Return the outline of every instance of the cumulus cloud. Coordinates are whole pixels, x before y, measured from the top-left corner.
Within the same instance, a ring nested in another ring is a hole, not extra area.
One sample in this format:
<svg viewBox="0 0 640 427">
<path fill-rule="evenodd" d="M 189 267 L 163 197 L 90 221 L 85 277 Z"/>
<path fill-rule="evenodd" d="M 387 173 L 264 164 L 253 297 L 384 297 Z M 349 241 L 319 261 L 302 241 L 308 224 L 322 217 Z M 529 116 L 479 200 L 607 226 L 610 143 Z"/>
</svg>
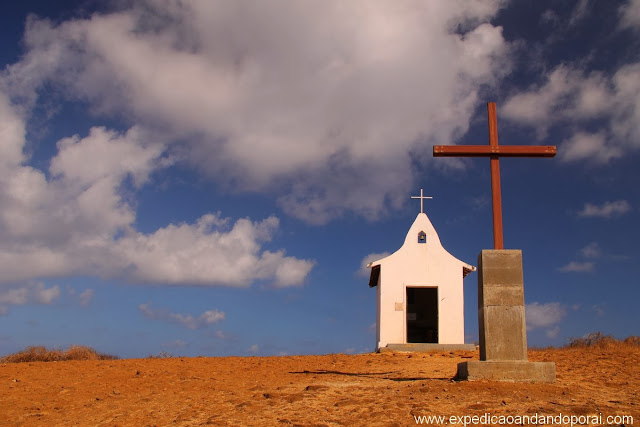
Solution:
<svg viewBox="0 0 640 427">
<path fill-rule="evenodd" d="M 501 111 L 504 117 L 522 123 L 538 126 L 541 131 L 545 132 L 548 124 L 561 119 L 567 119 L 572 117 L 589 118 L 605 113 L 611 104 L 609 87 L 607 79 L 600 73 L 595 72 L 585 76 L 580 70 L 572 68 L 566 65 L 560 65 L 547 74 L 543 85 L 531 87 L 528 91 L 517 94 L 508 99 Z"/>
<path fill-rule="evenodd" d="M 118 240 L 112 248 L 112 252 L 122 263 L 127 264 L 128 274 L 136 280 L 177 284 L 223 284 L 233 286 L 249 286 L 254 280 L 265 279 L 273 279 L 276 286 L 281 287 L 293 286 L 301 284 L 313 266 L 314 262 L 285 256 L 283 250 L 272 252 L 268 250 L 261 251 L 261 243 L 270 239 L 279 222 L 276 217 L 270 217 L 260 222 L 253 222 L 248 219 L 240 219 L 228 230 L 223 229 L 226 222 L 217 215 L 208 214 L 200 218 L 196 224 L 171 225 L 148 235 L 137 233 Z"/>
<path fill-rule="evenodd" d="M 362 277 L 367 277 L 370 273 L 370 269 L 367 267 L 369 263 L 379 260 L 386 257 L 390 255 L 390 252 L 384 252 L 382 253 L 372 253 L 364 257 L 361 262 L 357 274 Z"/>
<path fill-rule="evenodd" d="M 49 176 L 37 169 L 25 165 L 16 157 L 12 163 L 4 161 L 1 167 L 0 196 L 3 207 L 0 217 L 0 267 L 3 271 L 2 282 L 8 282 L 46 276 L 58 276 L 72 272 L 93 273 L 94 264 L 105 254 L 102 249 L 118 233 L 128 230 L 135 219 L 133 207 L 120 195 L 124 180 L 131 176 L 137 184 L 143 182 L 151 171 L 153 161 L 159 154 L 158 147 L 145 147 L 140 141 L 141 134 L 134 128 L 123 135 L 103 128 L 93 128 L 86 138 L 75 137 L 61 140 L 58 145 L 59 152 L 51 161 Z M 11 145 L 20 153 L 25 142 L 22 135 L 2 141 L 5 147 Z M 18 117 L 7 114 L 2 118 L 19 122 Z M 0 105 L 7 105 L 8 101 L 0 95 Z"/>
<path fill-rule="evenodd" d="M 608 141 L 606 134 L 601 132 L 593 134 L 582 132 L 577 132 L 562 143 L 562 150 L 560 156 L 561 160 L 569 161 L 587 159 L 597 163 L 607 163 L 612 159 L 621 157 L 624 151 L 619 147 L 612 147 Z"/>
<path fill-rule="evenodd" d="M 138 308 L 145 317 L 155 320 L 162 320 L 178 324 L 190 329 L 200 329 L 216 323 L 225 319 L 226 316 L 224 312 L 216 310 L 209 310 L 196 317 L 195 317 L 190 314 L 185 314 L 173 313 L 164 309 L 153 309 L 150 304 L 146 303 L 147 304 L 140 304 Z"/>
<path fill-rule="evenodd" d="M 94 290 L 90 288 L 85 289 L 85 290 L 78 294 L 78 292 L 73 288 L 67 285 L 67 293 L 73 298 L 74 298 L 81 307 L 88 307 L 93 299 L 94 295 Z"/>
<path fill-rule="evenodd" d="M 94 295 L 94 291 L 91 289 L 87 289 L 78 295 L 80 305 L 84 307 L 88 306 L 92 300 Z"/>
<path fill-rule="evenodd" d="M 566 316 L 566 310 L 565 306 L 557 302 L 553 302 L 541 304 L 537 302 L 525 305 L 525 313 L 527 328 L 527 330 L 542 329 L 547 329 L 551 337 L 557 336 L 559 330 L 556 325 Z"/>
<path fill-rule="evenodd" d="M 595 270 L 595 264 L 594 260 L 601 257 L 602 253 L 602 249 L 597 242 L 592 242 L 579 250 L 579 254 L 581 258 L 591 260 L 589 261 L 572 261 L 558 269 L 558 271 L 565 272 L 590 273 Z"/>
<path fill-rule="evenodd" d="M 534 86 L 509 98 L 503 109 L 503 116 L 515 122 L 534 127 L 540 137 L 544 137 L 550 126 L 558 124 L 571 125 L 577 129 L 575 133 L 560 144 L 560 158 L 565 161 L 585 160 L 597 163 L 606 163 L 621 156 L 627 151 L 640 149 L 640 62 L 622 66 L 609 76 L 599 72 L 585 73 L 578 66 L 561 65 L 553 69 L 545 76 L 543 84 Z M 596 132 L 586 130 L 586 121 L 594 119 L 602 120 L 605 124 Z"/>
<path fill-rule="evenodd" d="M 601 205 L 586 203 L 583 209 L 578 214 L 579 217 L 597 217 L 606 219 L 625 214 L 631 210 L 631 206 L 627 200 L 618 200 L 613 202 L 609 201 L 605 202 Z"/>
<path fill-rule="evenodd" d="M 621 28 L 640 28 L 640 0 L 630 0 L 620 8 L 621 16 L 622 16 L 621 23 Z"/>
<path fill-rule="evenodd" d="M 593 272 L 595 268 L 595 263 L 588 261 L 590 262 L 571 261 L 566 265 L 557 269 L 560 271 L 563 272 Z"/>
<path fill-rule="evenodd" d="M 308 2 L 277 0 L 272 2 L 147 0 L 110 13 L 97 13 L 86 19 L 73 19 L 59 24 L 33 17 L 28 20 L 24 40 L 26 51 L 21 61 L 9 67 L 0 83 L 27 106 L 37 104 L 44 84 L 57 89 L 47 95 L 86 101 L 95 115 L 125 117 L 143 127 L 161 127 L 183 159 L 221 183 L 239 190 L 276 191 L 280 205 L 290 214 L 313 223 L 323 223 L 350 210 L 368 218 L 378 218 L 388 205 L 397 207 L 403 203 L 412 179 L 410 152 L 427 162 L 429 145 L 451 143 L 465 133 L 478 100 L 479 87 L 492 85 L 509 71 L 508 47 L 499 28 L 489 23 L 504 2 L 497 0 L 426 2 L 419 0 L 372 2 L 367 0 Z M 376 188 L 375 192 L 362 192 L 364 188 Z"/>
<path fill-rule="evenodd" d="M 558 337 L 560 332 L 560 328 L 559 326 L 555 326 L 555 327 L 549 329 L 545 331 L 545 335 L 549 338 L 553 339 Z"/>
<path fill-rule="evenodd" d="M 227 341 L 237 341 L 238 337 L 232 334 L 230 334 L 221 330 L 218 330 L 214 332 L 212 336 L 218 339 L 224 340 Z"/>
<path fill-rule="evenodd" d="M 574 26 L 581 21 L 585 19 L 588 15 L 590 11 L 589 6 L 590 0 L 579 0 L 572 11 L 569 21 L 569 26 Z"/>
<path fill-rule="evenodd" d="M 50 305 L 62 295 L 59 286 L 46 287 L 43 283 L 38 282 L 36 283 L 30 283 L 23 286 L 5 289 L 0 289 L 0 315 L 4 315 L 8 313 L 9 306 L 14 305 L 40 304 L 45 305 Z"/>
<path fill-rule="evenodd" d="M 598 243 L 594 242 L 591 242 L 580 250 L 581 254 L 586 258 L 599 258 L 602 253 L 602 251 Z"/>
<path fill-rule="evenodd" d="M 0 129 L 4 156 L 0 160 L 0 268 L 4 272 L 0 282 L 10 283 L 33 278 L 80 274 L 156 283 L 246 286 L 257 280 L 269 280 L 279 287 L 301 285 L 315 262 L 287 256 L 284 250 L 266 250 L 262 246 L 269 242 L 279 225 L 279 220 L 273 216 L 257 223 L 245 218 L 234 223 L 218 214 L 205 214 L 194 224 L 171 224 L 147 234 L 136 231 L 135 192 L 150 180 L 151 174 L 172 161 L 164 152 L 164 144 L 148 144 L 156 136 L 135 126 L 123 133 L 101 127 L 92 127 L 86 137 L 77 136 L 61 139 L 57 144 L 57 153 L 51 160 L 47 173 L 24 164 L 24 123 L 7 98 L 0 91 Z M 87 304 L 93 294 L 86 293 L 80 297 Z"/>
</svg>

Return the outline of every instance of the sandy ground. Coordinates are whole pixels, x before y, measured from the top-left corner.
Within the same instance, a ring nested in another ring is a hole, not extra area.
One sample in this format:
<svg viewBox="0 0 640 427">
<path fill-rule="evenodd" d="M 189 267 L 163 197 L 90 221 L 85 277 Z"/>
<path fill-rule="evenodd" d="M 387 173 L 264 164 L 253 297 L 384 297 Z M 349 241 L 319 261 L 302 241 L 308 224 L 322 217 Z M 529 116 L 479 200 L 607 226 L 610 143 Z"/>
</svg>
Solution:
<svg viewBox="0 0 640 427">
<path fill-rule="evenodd" d="M 478 358 L 477 352 L 414 354 L 400 353 L 382 354 L 273 357 L 183 358 L 0 364 L 0 425 L 85 426 L 162 426 L 166 425 L 265 426 L 393 426 L 416 425 L 415 416 L 428 415 L 506 415 L 544 414 L 549 415 L 633 415 L 635 425 L 640 426 L 640 347 L 627 346 L 603 349 L 558 349 L 529 351 L 531 361 L 555 361 L 557 365 L 557 382 L 553 384 L 537 384 L 452 381 L 458 362 Z"/>
</svg>

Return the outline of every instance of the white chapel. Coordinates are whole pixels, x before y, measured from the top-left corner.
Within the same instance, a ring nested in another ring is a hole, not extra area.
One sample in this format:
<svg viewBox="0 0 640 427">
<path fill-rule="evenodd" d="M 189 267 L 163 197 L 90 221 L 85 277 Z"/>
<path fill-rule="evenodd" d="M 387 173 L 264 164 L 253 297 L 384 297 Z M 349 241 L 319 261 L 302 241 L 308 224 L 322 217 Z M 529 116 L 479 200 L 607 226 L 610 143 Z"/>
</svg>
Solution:
<svg viewBox="0 0 640 427">
<path fill-rule="evenodd" d="M 477 268 L 456 258 L 444 249 L 435 229 L 423 209 L 423 202 L 426 198 L 421 190 L 420 198 L 421 210 L 408 232 L 402 247 L 392 254 L 368 265 L 371 270 L 369 287 L 377 287 L 377 350 L 390 349 L 410 349 L 418 344 L 434 349 L 438 348 L 449 349 L 471 347 L 464 344 L 464 305 L 463 278 Z"/>
</svg>

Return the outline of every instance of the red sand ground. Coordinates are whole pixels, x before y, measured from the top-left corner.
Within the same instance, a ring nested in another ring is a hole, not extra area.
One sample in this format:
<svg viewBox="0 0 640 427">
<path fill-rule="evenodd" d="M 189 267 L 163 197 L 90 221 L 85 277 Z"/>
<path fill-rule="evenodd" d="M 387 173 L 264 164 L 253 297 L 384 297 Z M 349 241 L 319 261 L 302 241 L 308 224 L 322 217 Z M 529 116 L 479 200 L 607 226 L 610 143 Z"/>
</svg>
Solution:
<svg viewBox="0 0 640 427">
<path fill-rule="evenodd" d="M 493 415 L 572 415 L 603 414 L 603 425 L 608 415 L 633 415 L 635 425 L 640 426 L 640 346 L 617 345 L 603 348 L 534 350 L 528 353 L 531 361 L 555 361 L 557 365 L 557 381 L 553 384 L 537 384 L 452 381 L 458 362 L 478 357 L 476 352 L 417 354 L 398 353 L 383 354 L 270 357 L 187 358 L 18 363 L 0 364 L 0 425 L 85 426 L 160 426 L 169 425 L 192 426 L 210 425 L 221 426 L 393 426 L 416 425 L 414 415 L 482 415 L 489 412 Z"/>
</svg>

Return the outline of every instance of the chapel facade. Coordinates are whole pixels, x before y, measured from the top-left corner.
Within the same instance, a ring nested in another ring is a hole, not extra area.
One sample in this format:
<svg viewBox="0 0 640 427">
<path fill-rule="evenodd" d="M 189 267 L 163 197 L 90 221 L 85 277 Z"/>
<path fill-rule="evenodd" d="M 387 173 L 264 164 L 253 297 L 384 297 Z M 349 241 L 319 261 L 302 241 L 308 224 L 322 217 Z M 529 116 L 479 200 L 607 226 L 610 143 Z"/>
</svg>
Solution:
<svg viewBox="0 0 640 427">
<path fill-rule="evenodd" d="M 368 265 L 371 270 L 369 286 L 377 288 L 377 310 L 376 329 L 377 351 L 389 346 L 421 343 L 435 345 L 464 345 L 464 301 L 463 278 L 477 268 L 456 258 L 445 250 L 434 227 L 426 214 L 420 212 L 408 232 L 402 247 L 392 254 Z"/>
</svg>

